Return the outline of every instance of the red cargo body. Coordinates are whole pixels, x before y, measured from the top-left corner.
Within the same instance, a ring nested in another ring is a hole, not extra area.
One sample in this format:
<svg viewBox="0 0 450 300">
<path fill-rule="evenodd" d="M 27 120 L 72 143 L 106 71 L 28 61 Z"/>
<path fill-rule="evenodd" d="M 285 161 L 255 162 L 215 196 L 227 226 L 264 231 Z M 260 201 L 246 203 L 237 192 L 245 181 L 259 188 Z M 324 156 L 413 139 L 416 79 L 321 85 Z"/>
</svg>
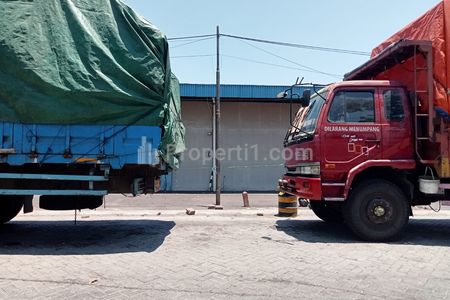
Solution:
<svg viewBox="0 0 450 300">
<path fill-rule="evenodd" d="M 401 40 L 431 41 L 433 49 L 433 72 L 434 104 L 436 108 L 440 108 L 450 114 L 450 105 L 448 95 L 450 84 L 450 0 L 444 0 L 436 6 L 392 36 L 375 48 L 372 52 L 372 59 L 393 44 Z M 414 67 L 413 57 L 404 62 L 400 60 L 397 65 L 388 70 L 377 75 L 372 79 L 389 80 L 396 80 L 401 82 L 407 86 L 408 90 L 414 90 L 414 76 L 412 71 Z M 417 75 L 418 89 L 422 89 L 426 88 L 427 80 L 427 75 L 425 69 Z M 422 55 L 416 57 L 418 64 L 424 66 L 425 62 Z M 421 101 L 423 111 L 427 110 L 428 105 L 425 101 Z"/>
</svg>

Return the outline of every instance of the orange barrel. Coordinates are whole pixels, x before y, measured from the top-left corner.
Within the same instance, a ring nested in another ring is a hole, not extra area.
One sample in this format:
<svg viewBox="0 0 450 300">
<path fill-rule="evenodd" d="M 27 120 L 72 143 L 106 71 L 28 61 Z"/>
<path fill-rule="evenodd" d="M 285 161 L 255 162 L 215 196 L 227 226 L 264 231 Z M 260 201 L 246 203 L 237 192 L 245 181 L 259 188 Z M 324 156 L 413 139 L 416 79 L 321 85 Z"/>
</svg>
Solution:
<svg viewBox="0 0 450 300">
<path fill-rule="evenodd" d="M 293 195 L 282 192 L 281 191 L 278 195 L 278 216 L 283 217 L 295 217 L 297 216 L 298 204 L 297 197 Z"/>
</svg>

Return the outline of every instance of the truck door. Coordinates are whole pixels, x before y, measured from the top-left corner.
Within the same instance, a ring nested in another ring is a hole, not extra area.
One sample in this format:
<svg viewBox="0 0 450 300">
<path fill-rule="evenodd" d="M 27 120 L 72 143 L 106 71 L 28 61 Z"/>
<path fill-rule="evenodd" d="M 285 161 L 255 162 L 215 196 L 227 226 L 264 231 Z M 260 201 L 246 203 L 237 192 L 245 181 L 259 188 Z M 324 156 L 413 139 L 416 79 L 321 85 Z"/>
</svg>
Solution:
<svg viewBox="0 0 450 300">
<path fill-rule="evenodd" d="M 380 90 L 380 97 L 383 108 L 383 113 L 381 113 L 382 127 L 382 133 L 383 137 L 382 142 L 383 159 L 412 159 L 414 156 L 412 121 L 408 116 L 412 116 L 409 110 L 408 100 L 404 91 L 402 88 L 385 88 Z"/>
<path fill-rule="evenodd" d="M 367 160 L 378 159 L 381 157 L 381 131 L 379 110 L 376 99 L 376 89 L 353 89 L 339 89 L 334 91 L 331 102 L 327 105 L 328 110 L 323 118 L 323 130 L 325 139 L 322 145 L 322 152 L 324 156 L 324 162 L 322 166 L 324 180 L 331 180 L 344 182 L 347 174 L 349 170 Z"/>
</svg>

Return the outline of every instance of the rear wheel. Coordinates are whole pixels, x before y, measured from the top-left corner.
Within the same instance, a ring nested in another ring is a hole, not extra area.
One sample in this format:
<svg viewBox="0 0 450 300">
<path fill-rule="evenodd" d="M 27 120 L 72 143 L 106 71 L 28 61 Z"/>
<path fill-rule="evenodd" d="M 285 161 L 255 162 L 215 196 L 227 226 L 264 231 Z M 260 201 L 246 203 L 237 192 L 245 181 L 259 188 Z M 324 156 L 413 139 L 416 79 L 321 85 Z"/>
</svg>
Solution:
<svg viewBox="0 0 450 300">
<path fill-rule="evenodd" d="M 321 219 L 326 222 L 335 223 L 343 223 L 344 221 L 343 215 L 342 212 L 342 205 L 343 204 L 339 203 L 320 201 L 310 201 L 310 207 L 315 214 L 315 215 Z"/>
<path fill-rule="evenodd" d="M 23 206 L 24 202 L 26 196 L 12 196 L 7 195 L 9 196 L 0 196 L 0 224 L 3 224 L 8 222 L 18 215 L 21 210 Z"/>
<path fill-rule="evenodd" d="M 344 207 L 344 217 L 346 222 L 349 227 L 356 235 L 362 239 L 370 241 L 385 241 L 393 239 L 401 233 L 406 226 L 409 219 L 409 205 L 405 196 L 401 189 L 396 185 L 388 181 L 382 180 L 369 180 L 357 186 L 351 193 L 347 202 Z"/>
</svg>

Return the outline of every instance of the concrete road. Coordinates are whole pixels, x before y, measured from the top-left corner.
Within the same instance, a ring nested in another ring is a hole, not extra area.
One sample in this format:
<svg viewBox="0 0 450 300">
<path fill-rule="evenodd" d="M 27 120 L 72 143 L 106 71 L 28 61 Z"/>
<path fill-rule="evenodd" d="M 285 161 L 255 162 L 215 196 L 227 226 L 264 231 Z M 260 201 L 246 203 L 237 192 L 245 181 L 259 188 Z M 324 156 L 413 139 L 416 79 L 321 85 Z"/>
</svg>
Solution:
<svg viewBox="0 0 450 300">
<path fill-rule="evenodd" d="M 138 199 L 119 197 L 110 198 L 105 209 L 83 212 L 77 215 L 78 221 L 74 226 L 73 212 L 58 212 L 38 211 L 31 215 L 22 215 L 13 222 L 0 228 L 0 298 L 5 299 L 127 299 L 308 299 L 450 299 L 450 210 L 445 210 L 438 214 L 422 209 L 415 210 L 416 217 L 412 219 L 403 237 L 395 243 L 364 243 L 354 238 L 344 226 L 324 224 L 307 209 L 301 209 L 298 218 L 276 218 L 276 195 L 251 195 L 250 199 L 257 208 L 241 209 L 240 195 L 228 195 L 224 197 L 225 211 L 213 211 L 203 208 L 215 199 L 210 195 L 161 195 Z M 193 206 L 197 211 L 195 216 L 186 216 L 184 206 Z"/>
</svg>

